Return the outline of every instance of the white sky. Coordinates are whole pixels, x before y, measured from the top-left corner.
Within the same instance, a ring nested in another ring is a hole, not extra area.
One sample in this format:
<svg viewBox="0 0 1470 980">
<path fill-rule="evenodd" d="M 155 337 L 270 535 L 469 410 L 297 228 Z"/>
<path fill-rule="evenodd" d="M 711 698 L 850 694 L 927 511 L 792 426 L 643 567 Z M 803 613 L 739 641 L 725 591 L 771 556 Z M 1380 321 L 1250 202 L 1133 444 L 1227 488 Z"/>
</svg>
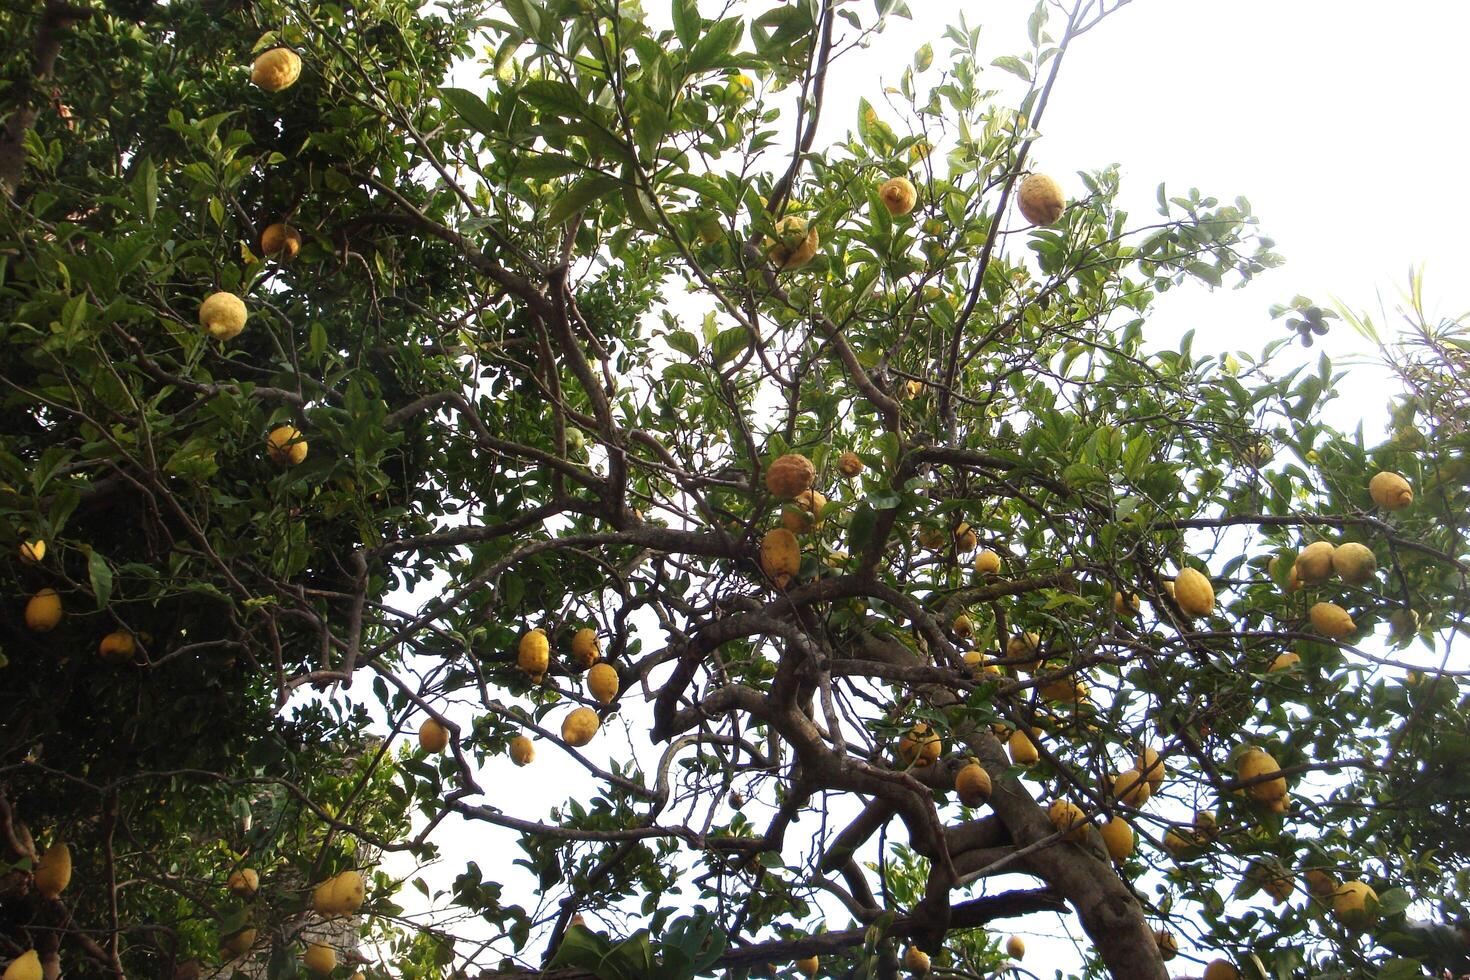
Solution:
<svg viewBox="0 0 1470 980">
<path fill-rule="evenodd" d="M 1149 339 L 1162 347 L 1195 328 L 1195 352 L 1257 351 L 1285 331 L 1266 309 L 1301 292 L 1325 304 L 1334 295 L 1355 309 L 1378 311 L 1380 294 L 1391 308 L 1412 264 L 1425 264 L 1430 307 L 1449 316 L 1470 308 L 1470 238 L 1465 234 L 1462 182 L 1468 138 L 1459 107 L 1466 93 L 1462 40 L 1470 34 L 1470 3 L 1407 0 L 1136 0 L 1071 50 L 1030 162 L 1076 191 L 1075 172 L 1122 164 L 1123 204 L 1140 224 L 1153 216 L 1155 186 L 1164 179 L 1176 193 L 1194 185 L 1225 200 L 1244 194 L 1288 263 L 1244 290 L 1210 293 L 1190 288 L 1165 295 L 1152 318 Z M 839 139 L 855 120 L 858 96 L 878 101 L 878 78 L 893 84 L 919 44 L 931 40 L 939 67 L 950 45 L 938 35 L 961 11 L 985 27 L 985 59 L 1022 50 L 1031 0 L 909 0 L 920 20 L 894 22 L 875 48 L 851 54 L 836 66 L 824 119 L 826 139 Z M 518 817 L 540 819 L 584 783 L 578 770 L 542 742 L 536 765 L 519 771 L 503 760 L 489 765 L 481 784 L 494 788 L 487 799 Z M 478 860 L 487 878 L 506 881 L 508 896 L 527 903 L 526 877 L 510 864 L 519 853 L 511 832 L 449 824 L 439 840 L 446 858 L 428 877 L 445 886 L 468 860 Z M 1078 963 L 1071 946 L 1028 932 L 1056 933 L 1057 919 L 1047 915 L 1017 929 L 1033 941 L 1027 967 L 1044 975 Z M 1375 373 L 1364 369 L 1341 423 L 1368 412 L 1368 438 L 1380 432 L 1388 393 Z M 1367 348 L 1346 325 L 1338 325 L 1308 356 L 1325 348 L 1339 364 Z M 595 758 L 622 740 L 607 729 L 591 747 Z M 1011 77 L 992 69 L 997 88 Z M 640 756 L 653 759 L 640 732 Z M 412 907 L 416 896 L 408 891 L 398 899 Z M 759 827 L 768 809 L 751 813 Z"/>
</svg>

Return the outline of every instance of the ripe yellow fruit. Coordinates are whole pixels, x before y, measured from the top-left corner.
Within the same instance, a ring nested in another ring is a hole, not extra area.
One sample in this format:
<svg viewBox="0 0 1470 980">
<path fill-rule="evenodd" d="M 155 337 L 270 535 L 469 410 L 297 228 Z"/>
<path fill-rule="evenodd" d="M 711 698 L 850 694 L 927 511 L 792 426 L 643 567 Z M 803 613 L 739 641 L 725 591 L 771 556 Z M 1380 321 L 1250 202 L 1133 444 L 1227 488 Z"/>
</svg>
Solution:
<svg viewBox="0 0 1470 980">
<path fill-rule="evenodd" d="M 1294 876 L 1275 872 L 1262 866 L 1258 866 L 1257 876 L 1262 890 L 1272 898 L 1274 904 L 1281 904 L 1288 901 L 1294 889 Z"/>
<path fill-rule="evenodd" d="M 68 887 L 72 874 L 72 857 L 69 845 L 59 839 L 49 847 L 40 858 L 34 870 L 34 886 L 41 895 L 48 899 L 55 899 Z"/>
<path fill-rule="evenodd" d="M 282 263 L 290 262 L 298 255 L 302 244 L 302 236 L 293 226 L 278 222 L 269 225 L 262 231 L 260 243 L 261 252 L 264 256 L 273 258 Z"/>
<path fill-rule="evenodd" d="M 783 500 L 792 500 L 802 493 L 811 488 L 815 475 L 815 468 L 808 458 L 800 454 L 786 454 L 776 459 L 767 467 L 765 475 L 765 486 L 776 497 Z"/>
<path fill-rule="evenodd" d="M 600 721 L 597 715 L 591 708 L 579 707 L 570 712 L 563 721 L 561 729 L 563 740 L 573 747 L 581 747 L 587 745 L 596 734 L 600 726 Z"/>
<path fill-rule="evenodd" d="M 910 379 L 905 384 L 902 391 L 902 396 L 904 400 L 912 400 L 920 396 L 923 392 L 924 386 L 923 382 L 916 379 Z"/>
<path fill-rule="evenodd" d="M 200 325 L 216 340 L 227 341 L 238 335 L 244 328 L 248 314 L 244 302 L 238 296 L 228 292 L 215 292 L 206 297 L 199 308 L 198 317 Z"/>
<path fill-rule="evenodd" d="M 294 466 L 304 461 L 308 453 L 308 443 L 294 426 L 282 425 L 275 428 L 268 434 L 266 442 L 268 455 L 275 464 L 282 466 Z"/>
<path fill-rule="evenodd" d="M 1190 850 L 1198 846 L 1200 842 L 1192 837 L 1191 833 L 1184 832 L 1171 827 L 1165 834 L 1162 840 L 1162 845 L 1176 860 L 1181 858 Z"/>
<path fill-rule="evenodd" d="M 1018 961 L 1024 959 L 1026 947 L 1023 940 L 1020 937 L 1012 935 L 1007 939 L 1005 947 L 1006 954 L 1010 959 Z"/>
<path fill-rule="evenodd" d="M 816 956 L 796 960 L 794 964 L 797 970 L 809 978 L 814 978 L 819 971 L 819 958 Z"/>
<path fill-rule="evenodd" d="M 600 659 L 600 643 L 599 638 L 595 630 L 585 627 L 580 629 L 574 634 L 571 644 L 571 651 L 574 662 L 582 669 L 589 668 Z"/>
<path fill-rule="evenodd" d="M 1336 919 L 1347 928 L 1360 932 L 1372 925 L 1378 918 L 1378 898 L 1374 889 L 1360 881 L 1349 881 L 1339 886 L 1333 897 L 1333 912 Z"/>
<path fill-rule="evenodd" d="M 335 951 L 332 947 L 322 943 L 311 943 L 302 956 L 302 962 L 310 972 L 325 975 L 331 973 L 337 966 L 337 956 Z"/>
<path fill-rule="evenodd" d="M 970 762 L 957 773 L 955 780 L 955 787 L 957 794 L 966 806 L 975 807 L 983 805 L 990 797 L 992 790 L 992 783 L 987 771 L 978 762 Z"/>
<path fill-rule="evenodd" d="M 1309 611 L 1309 615 L 1312 626 L 1322 635 L 1335 639 L 1347 638 L 1356 632 L 1356 625 L 1348 613 L 1335 604 L 1327 602 L 1320 602 L 1313 605 Z"/>
<path fill-rule="evenodd" d="M 34 632 L 49 632 L 59 624 L 63 613 L 61 599 L 54 589 L 44 588 L 37 592 L 28 600 L 24 612 L 24 617 L 27 627 Z"/>
<path fill-rule="evenodd" d="M 973 624 L 968 615 L 961 613 L 955 617 L 952 623 L 952 628 L 956 635 L 963 638 L 967 638 L 973 635 Z"/>
<path fill-rule="evenodd" d="M 589 691 L 598 702 L 605 705 L 610 704 L 617 696 L 619 689 L 619 676 L 616 668 L 604 662 L 595 664 L 589 671 L 587 677 L 587 686 Z"/>
<path fill-rule="evenodd" d="M 1293 566 L 1297 576 L 1302 583 L 1309 585 L 1319 584 L 1328 580 L 1333 572 L 1333 545 L 1325 541 L 1318 541 L 1309 545 L 1298 553 Z"/>
<path fill-rule="evenodd" d="M 231 894 L 239 898 L 247 900 L 254 898 L 259 889 L 259 877 L 258 872 L 250 868 L 244 868 L 232 872 L 229 876 L 227 882 L 227 887 Z"/>
<path fill-rule="evenodd" d="M 1144 775 L 1151 788 L 1151 793 L 1157 793 L 1165 776 L 1165 768 L 1158 752 L 1151 747 L 1145 746 L 1139 753 L 1136 760 L 1135 768 Z"/>
<path fill-rule="evenodd" d="M 1316 867 L 1306 871 L 1303 875 L 1309 894 L 1320 902 L 1328 902 L 1334 897 L 1338 889 L 1337 880 L 1329 873 Z"/>
<path fill-rule="evenodd" d="M 1300 664 L 1301 657 L 1296 652 L 1285 652 L 1275 656 L 1267 671 L 1273 673 L 1289 670 Z"/>
<path fill-rule="evenodd" d="M 300 58 L 293 50 L 277 46 L 262 53 L 252 63 L 251 82 L 266 92 L 276 93 L 290 87 L 297 81 L 301 73 L 302 63 Z"/>
<path fill-rule="evenodd" d="M 968 523 L 962 522 L 954 528 L 954 537 L 957 554 L 967 554 L 975 550 L 978 546 L 978 536 Z"/>
<path fill-rule="evenodd" d="M 1034 765 L 1038 762 L 1040 757 L 1036 747 L 1027 733 L 1017 730 L 1010 735 L 1008 742 L 1009 753 L 1013 763 L 1018 766 L 1027 767 Z"/>
<path fill-rule="evenodd" d="M 884 206 L 892 216 L 908 215 L 915 207 L 917 200 L 916 190 L 911 181 L 903 176 L 890 178 L 879 187 L 879 196 Z"/>
<path fill-rule="evenodd" d="M 1140 612 L 1140 598 L 1135 594 L 1129 594 L 1126 598 L 1121 591 L 1115 591 L 1113 595 L 1113 608 L 1116 615 L 1123 618 L 1132 618 Z"/>
<path fill-rule="evenodd" d="M 448 745 L 450 738 L 450 732 L 446 727 L 433 718 L 428 718 L 422 724 L 418 733 L 419 744 L 425 751 L 433 754 L 442 753 Z"/>
<path fill-rule="evenodd" d="M 946 544 L 946 538 L 944 532 L 937 528 L 925 527 L 920 529 L 918 536 L 919 546 L 925 550 L 938 551 L 942 550 Z"/>
<path fill-rule="evenodd" d="M 135 653 L 136 647 L 135 639 L 131 633 L 119 630 L 106 634 L 99 643 L 98 654 L 106 663 L 119 664 L 131 661 Z"/>
<path fill-rule="evenodd" d="M 1372 476 L 1369 486 L 1370 495 L 1375 504 L 1387 510 L 1396 511 L 1409 507 L 1413 502 L 1414 496 L 1412 488 L 1406 479 L 1397 473 L 1385 471 Z"/>
<path fill-rule="evenodd" d="M 1332 557 L 1332 566 L 1337 575 L 1348 584 L 1361 586 L 1372 580 L 1377 570 L 1376 558 L 1372 550 L 1361 543 L 1349 542 L 1338 546 L 1334 549 Z"/>
<path fill-rule="evenodd" d="M 1055 180 L 1048 176 L 1040 174 L 1030 174 L 1022 180 L 1019 187 L 1018 200 L 1019 209 L 1029 223 L 1039 226 L 1048 226 L 1059 220 L 1065 208 L 1065 199 L 1059 186 Z"/>
<path fill-rule="evenodd" d="M 1087 826 L 1085 814 L 1079 807 L 1064 799 L 1059 799 L 1052 802 L 1048 809 L 1048 816 L 1054 828 L 1065 835 L 1065 839 L 1071 841 L 1082 841 L 1085 837 Z"/>
<path fill-rule="evenodd" d="M 1237 764 L 1237 777 L 1243 782 L 1281 772 L 1280 766 L 1270 754 L 1258 748 L 1251 748 L 1240 757 Z M 1285 776 L 1254 783 L 1245 789 L 1257 801 L 1268 803 L 1283 799 L 1287 796 L 1288 790 Z"/>
<path fill-rule="evenodd" d="M 359 911 L 365 899 L 365 883 L 362 875 L 357 870 L 347 870 L 336 875 L 319 884 L 313 891 L 313 909 L 320 915 L 327 917 L 349 915 Z"/>
<path fill-rule="evenodd" d="M 243 956 L 254 947 L 258 934 L 258 930 L 254 928 L 244 928 L 223 938 L 220 948 L 232 958 Z"/>
<path fill-rule="evenodd" d="M 1100 833 L 1107 851 L 1114 862 L 1122 863 L 1133 853 L 1135 846 L 1135 834 L 1130 824 L 1121 817 L 1113 816 L 1101 826 Z"/>
<path fill-rule="evenodd" d="M 1226 960 L 1217 958 L 1206 965 L 1203 975 L 1203 980 L 1239 980 L 1239 973 L 1235 966 Z"/>
<path fill-rule="evenodd" d="M 516 766 L 521 767 L 528 765 L 534 760 L 535 752 L 533 741 L 528 736 L 518 735 L 512 739 L 509 746 L 511 759 Z"/>
<path fill-rule="evenodd" d="M 916 947 L 911 946 L 906 950 L 903 962 L 905 968 L 912 976 L 923 976 L 929 973 L 930 967 L 930 960 L 928 955 Z"/>
<path fill-rule="evenodd" d="M 543 629 L 534 628 L 521 636 L 518 645 L 517 666 L 534 681 L 539 682 L 549 668 L 549 641 Z"/>
<path fill-rule="evenodd" d="M 795 534 L 802 534 L 821 528 L 821 512 L 827 501 L 824 495 L 817 491 L 808 489 L 795 497 L 791 504 L 782 510 L 782 523 L 785 528 Z"/>
<path fill-rule="evenodd" d="M 860 475 L 864 468 L 864 463 L 856 453 L 849 451 L 845 451 L 837 458 L 836 467 L 840 475 L 848 479 L 853 479 Z"/>
<path fill-rule="evenodd" d="M 1200 810 L 1195 813 L 1193 824 L 1197 835 L 1202 839 L 1212 839 L 1217 836 L 1218 828 L 1217 818 L 1213 812 L 1208 810 Z"/>
<path fill-rule="evenodd" d="M 1165 961 L 1171 960 L 1178 955 L 1178 941 L 1169 930 L 1155 930 L 1154 935 L 1155 942 L 1161 959 Z"/>
<path fill-rule="evenodd" d="M 800 565 L 800 545 L 794 534 L 789 530 L 783 527 L 770 530 L 763 537 L 760 547 L 760 557 L 762 570 L 780 588 L 784 588 L 798 572 Z"/>
<path fill-rule="evenodd" d="M 26 563 L 36 563 L 44 559 L 47 548 L 46 542 L 41 539 L 30 541 L 22 541 L 19 547 L 19 558 Z"/>
<path fill-rule="evenodd" d="M 33 949 L 25 952 L 11 962 L 6 969 L 1 980 L 43 980 L 43 971 L 37 952 Z"/>
<path fill-rule="evenodd" d="M 1176 603 L 1184 614 L 1191 617 L 1203 617 L 1212 613 L 1215 605 L 1214 591 L 1209 578 L 1193 568 L 1187 567 L 1180 570 L 1174 581 L 1174 596 Z"/>
<path fill-rule="evenodd" d="M 1001 559 L 997 552 L 987 549 L 979 552 L 975 560 L 975 570 L 982 575 L 989 575 L 998 573 L 1001 569 Z"/>
<path fill-rule="evenodd" d="M 1039 668 L 1041 660 L 1034 657 L 1040 645 L 1040 638 L 1036 633 L 1026 632 L 1011 637 L 1007 642 L 1005 653 L 1006 659 L 1012 662 L 1011 666 L 1018 671 L 1033 673 Z"/>
<path fill-rule="evenodd" d="M 1135 808 L 1143 806 L 1151 796 L 1151 785 L 1137 769 L 1128 769 L 1118 773 L 1112 778 L 1111 795 L 1119 802 Z"/>
<path fill-rule="evenodd" d="M 766 239 L 768 259 L 782 272 L 798 270 L 808 264 L 815 255 L 821 241 L 816 228 L 809 228 L 805 217 L 789 215 L 780 220 L 775 227 L 776 239 Z"/>
<path fill-rule="evenodd" d="M 942 746 L 939 736 L 924 723 L 918 723 L 911 728 L 909 732 L 900 738 L 897 749 L 898 758 L 903 765 L 923 768 L 935 762 L 941 754 Z"/>
</svg>

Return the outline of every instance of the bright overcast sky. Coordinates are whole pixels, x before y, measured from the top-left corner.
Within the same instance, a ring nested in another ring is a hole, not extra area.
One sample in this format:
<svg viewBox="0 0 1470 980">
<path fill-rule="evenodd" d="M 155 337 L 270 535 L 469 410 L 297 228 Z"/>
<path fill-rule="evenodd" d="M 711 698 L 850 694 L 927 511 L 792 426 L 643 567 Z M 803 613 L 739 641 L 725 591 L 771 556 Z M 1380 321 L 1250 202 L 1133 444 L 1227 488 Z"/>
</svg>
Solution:
<svg viewBox="0 0 1470 980">
<path fill-rule="evenodd" d="M 1462 179 L 1467 139 L 1460 108 L 1466 89 L 1462 45 L 1470 33 L 1470 4 L 1435 0 L 1136 0 L 1071 50 L 1030 161 L 1077 191 L 1076 171 L 1121 164 L 1124 182 L 1123 204 L 1140 224 L 1154 216 L 1154 188 L 1163 180 L 1176 192 L 1195 186 L 1224 200 L 1245 195 L 1288 263 L 1241 291 L 1184 290 L 1164 296 L 1147 336 L 1161 346 L 1195 328 L 1195 352 L 1256 351 L 1285 329 L 1268 318 L 1267 307 L 1299 293 L 1377 312 L 1380 295 L 1391 308 L 1413 265 L 1425 264 L 1430 309 L 1449 316 L 1470 308 L 1470 240 L 1464 232 Z M 824 120 L 826 140 L 840 139 L 853 124 L 860 94 L 879 102 L 878 78 L 893 84 L 919 44 L 932 40 L 938 69 L 950 44 L 938 35 L 963 9 L 971 22 L 984 24 L 985 60 L 1021 50 L 1032 0 L 909 0 L 920 20 L 896 22 L 873 48 L 848 55 L 837 67 Z M 545 820 L 549 807 L 564 800 L 579 771 L 545 745 L 534 767 L 516 771 L 505 761 L 492 762 L 483 783 L 495 788 L 489 799 L 517 817 Z M 430 877 L 443 885 L 469 860 L 478 860 L 489 878 L 506 881 L 515 900 L 528 900 L 510 863 L 517 853 L 510 832 L 448 827 L 443 863 Z M 1387 392 L 1370 371 L 1359 370 L 1357 387 L 1338 413 L 1369 413 L 1368 438 L 1380 433 Z M 1349 327 L 1339 325 L 1321 344 L 1339 363 L 1367 350 Z M 1045 973 L 1076 964 L 1070 949 L 1043 940 L 1029 966 Z M 645 7 L 662 15 L 660 0 L 646 0 Z M 607 729 L 598 750 L 614 741 Z M 996 85 L 1010 77 L 996 69 Z"/>
</svg>

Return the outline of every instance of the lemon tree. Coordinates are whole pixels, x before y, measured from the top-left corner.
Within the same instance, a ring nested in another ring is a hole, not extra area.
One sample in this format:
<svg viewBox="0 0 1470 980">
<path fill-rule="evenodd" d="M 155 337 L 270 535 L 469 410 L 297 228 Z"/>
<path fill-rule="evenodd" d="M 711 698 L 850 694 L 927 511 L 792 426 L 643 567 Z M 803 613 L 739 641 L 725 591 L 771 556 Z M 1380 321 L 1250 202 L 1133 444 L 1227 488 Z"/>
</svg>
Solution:
<svg viewBox="0 0 1470 980">
<path fill-rule="evenodd" d="M 1194 333 L 1164 346 L 1146 329 L 1155 299 L 1171 288 L 1240 286 L 1280 263 L 1245 200 L 1159 189 L 1156 215 L 1121 211 L 1117 167 L 1049 173 L 1041 127 L 1072 47 L 1103 42 L 1125 0 L 1037 4 L 1021 51 L 997 52 L 965 21 L 901 58 L 882 45 L 901 0 L 723 4 L 619 0 L 77 5 L 46 0 L 5 38 L 0 175 L 0 531 L 5 535 L 0 810 L 4 956 L 103 977 L 237 968 L 292 975 L 597 977 L 994 975 L 1024 954 L 1027 922 L 1065 922 L 1093 975 L 1388 976 L 1465 968 L 1467 711 L 1457 642 L 1467 609 L 1465 331 L 1415 314 L 1409 339 L 1378 338 L 1401 386 L 1387 442 L 1328 421 L 1357 378 L 1332 364 L 1334 314 L 1301 297 L 1273 311 L 1292 330 L 1260 352 Z M 464 826 L 491 842 L 427 900 L 386 869 L 435 860 Z M 831 118 L 833 64 L 866 57 L 883 75 L 849 121 Z M 567 802 L 535 813 L 512 787 L 553 765 Z M 326 941 L 316 926 L 345 917 L 361 942 Z"/>
</svg>

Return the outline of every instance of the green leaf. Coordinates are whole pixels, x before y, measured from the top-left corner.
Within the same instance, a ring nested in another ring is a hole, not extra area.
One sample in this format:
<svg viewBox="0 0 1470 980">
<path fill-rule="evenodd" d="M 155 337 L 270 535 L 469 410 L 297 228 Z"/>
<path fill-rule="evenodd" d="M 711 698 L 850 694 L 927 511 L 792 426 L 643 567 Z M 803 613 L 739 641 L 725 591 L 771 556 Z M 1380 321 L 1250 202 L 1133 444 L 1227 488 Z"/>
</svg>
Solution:
<svg viewBox="0 0 1470 980">
<path fill-rule="evenodd" d="M 526 155 L 516 161 L 514 174 L 519 177 L 542 179 L 548 179 L 570 175 L 588 169 L 586 165 L 570 157 L 552 153 Z"/>
<path fill-rule="evenodd" d="M 748 349 L 750 344 L 749 334 L 745 326 L 736 326 L 722 331 L 716 335 L 712 345 L 712 356 L 716 366 L 722 365 Z"/>
<path fill-rule="evenodd" d="M 88 570 L 91 587 L 96 599 L 98 609 L 105 608 L 110 599 L 113 583 L 113 572 L 103 556 L 95 551 L 91 551 L 88 557 Z"/>
<path fill-rule="evenodd" d="M 991 64 L 1018 76 L 1024 80 L 1030 82 L 1033 76 L 1029 67 L 1017 57 L 1011 56 L 1002 56 L 994 60 Z"/>
<path fill-rule="evenodd" d="M 740 40 L 744 32 L 744 21 L 740 18 L 727 18 L 716 22 L 711 26 L 693 47 L 686 68 L 689 74 L 698 74 L 716 67 L 725 67 L 730 53 Z"/>
<path fill-rule="evenodd" d="M 685 48 L 690 48 L 695 45 L 702 22 L 697 9 L 697 0 L 672 0 L 672 18 L 676 34 Z"/>
<path fill-rule="evenodd" d="M 503 0 L 502 6 L 515 23 L 529 38 L 541 39 L 542 23 L 541 10 L 532 0 Z"/>
<path fill-rule="evenodd" d="M 693 334 L 683 330 L 674 330 L 665 338 L 669 346 L 692 359 L 698 356 L 699 350 L 699 341 Z"/>
<path fill-rule="evenodd" d="M 599 199 L 618 190 L 623 186 L 620 181 L 602 174 L 593 174 L 578 180 L 562 195 L 552 207 L 548 216 L 549 223 L 555 225 L 561 224 Z"/>
<path fill-rule="evenodd" d="M 914 67 L 917 72 L 922 72 L 927 70 L 932 65 L 934 56 L 932 44 L 926 42 L 918 50 L 915 55 L 913 63 Z"/>
<path fill-rule="evenodd" d="M 526 82 L 521 88 L 520 93 L 525 100 L 540 112 L 566 117 L 585 118 L 594 118 L 594 114 L 589 111 L 587 101 L 577 89 L 569 83 L 548 79 L 533 79 Z"/>
<path fill-rule="evenodd" d="M 449 87 L 439 89 L 440 99 L 448 105 L 468 124 L 477 131 L 489 137 L 499 134 L 501 127 L 496 117 L 482 99 L 474 93 L 464 89 Z"/>
</svg>

